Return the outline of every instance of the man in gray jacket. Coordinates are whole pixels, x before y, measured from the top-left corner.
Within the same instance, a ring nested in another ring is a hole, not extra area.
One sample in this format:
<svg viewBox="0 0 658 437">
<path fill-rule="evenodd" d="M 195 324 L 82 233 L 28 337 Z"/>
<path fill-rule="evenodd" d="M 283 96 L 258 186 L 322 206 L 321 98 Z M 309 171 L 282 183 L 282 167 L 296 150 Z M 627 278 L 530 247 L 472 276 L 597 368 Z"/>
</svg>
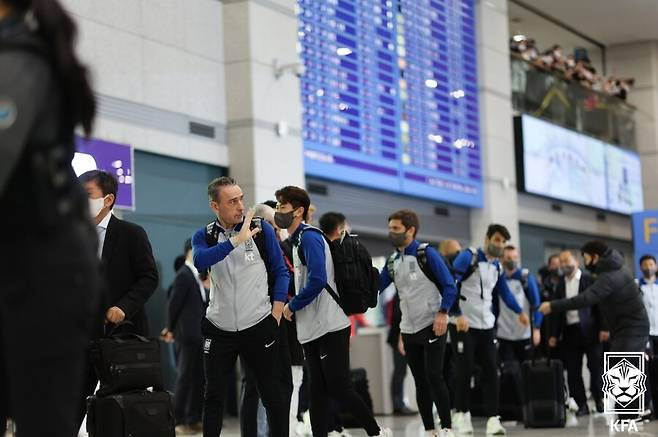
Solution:
<svg viewBox="0 0 658 437">
<path fill-rule="evenodd" d="M 270 422 L 271 436 L 276 437 L 288 437 L 288 406 L 283 399 L 278 382 L 278 357 L 279 325 L 287 296 L 289 277 L 274 230 L 265 220 L 253 220 L 254 213 L 250 210 L 244 217 L 243 192 L 233 178 L 223 177 L 212 181 L 208 187 L 209 203 L 218 220 L 196 232 L 192 240 L 194 265 L 198 270 L 210 269 L 211 290 L 209 306 L 202 324 L 206 388 L 204 398 L 203 437 L 220 436 L 222 425 L 223 404 L 229 373 L 239 355 L 242 362 L 253 374 Z"/>
<path fill-rule="evenodd" d="M 610 330 L 610 350 L 616 352 L 641 352 L 645 350 L 649 334 L 649 321 L 639 289 L 631 273 L 624 266 L 624 259 L 621 253 L 613 249 L 608 248 L 606 244 L 600 241 L 592 241 L 584 245 L 581 250 L 584 258 L 585 268 L 596 276 L 594 283 L 583 292 L 574 297 L 545 302 L 540 306 L 539 311 L 546 315 L 552 312 L 560 312 L 598 305 L 602 315 L 607 322 Z"/>
</svg>

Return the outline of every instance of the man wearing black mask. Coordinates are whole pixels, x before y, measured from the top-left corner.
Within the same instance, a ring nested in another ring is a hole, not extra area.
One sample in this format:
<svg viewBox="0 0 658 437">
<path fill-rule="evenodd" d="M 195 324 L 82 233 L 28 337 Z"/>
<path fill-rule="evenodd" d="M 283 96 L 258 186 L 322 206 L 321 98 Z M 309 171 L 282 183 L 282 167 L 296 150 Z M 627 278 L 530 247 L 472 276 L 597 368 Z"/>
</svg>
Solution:
<svg viewBox="0 0 658 437">
<path fill-rule="evenodd" d="M 593 241 L 585 244 L 581 250 L 584 260 L 585 268 L 591 273 L 595 275 L 595 281 L 583 292 L 573 297 L 545 302 L 541 305 L 539 310 L 544 314 L 557 313 L 598 305 L 610 329 L 610 350 L 614 352 L 641 352 L 645 350 L 649 335 L 649 321 L 640 292 L 631 273 L 625 268 L 623 255 L 600 241 Z"/>
<path fill-rule="evenodd" d="M 650 336 L 651 346 L 654 354 L 658 353 L 658 283 L 656 279 L 657 266 L 656 259 L 653 255 L 643 255 L 640 259 L 640 268 L 643 276 L 638 281 L 647 313 L 650 321 Z"/>
<path fill-rule="evenodd" d="M 542 287 L 541 291 L 542 295 L 542 300 L 550 300 L 554 299 L 556 290 L 561 278 L 562 274 L 560 267 L 560 260 L 558 254 L 551 254 L 548 258 L 547 265 L 541 268 L 539 272 Z"/>
</svg>

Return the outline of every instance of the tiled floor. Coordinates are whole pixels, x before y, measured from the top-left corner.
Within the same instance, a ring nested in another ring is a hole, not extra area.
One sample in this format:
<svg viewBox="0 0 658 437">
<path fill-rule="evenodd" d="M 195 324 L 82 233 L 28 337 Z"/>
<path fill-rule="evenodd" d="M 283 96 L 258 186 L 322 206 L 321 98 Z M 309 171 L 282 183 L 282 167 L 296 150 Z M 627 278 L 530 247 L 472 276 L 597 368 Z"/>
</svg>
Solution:
<svg viewBox="0 0 658 437">
<path fill-rule="evenodd" d="M 525 429 L 522 424 L 504 423 L 510 436 L 563 437 L 577 436 L 581 437 L 599 437 L 607 435 L 616 435 L 621 436 L 629 434 L 626 430 L 611 434 L 605 415 L 594 415 L 577 419 L 569 413 L 566 429 Z M 404 418 L 387 416 L 378 418 L 379 425 L 390 427 L 394 432 L 394 436 L 405 437 L 424 437 L 424 432 L 419 418 Z M 630 433 L 635 436 L 658 436 L 658 421 L 654 421 L 640 424 L 639 432 Z M 222 437 L 240 437 L 238 422 L 234 419 L 228 419 L 225 424 L 225 428 Z M 475 418 L 473 424 L 475 429 L 474 436 L 485 436 L 485 419 Z M 349 430 L 354 437 L 367 435 L 361 430 Z"/>
</svg>

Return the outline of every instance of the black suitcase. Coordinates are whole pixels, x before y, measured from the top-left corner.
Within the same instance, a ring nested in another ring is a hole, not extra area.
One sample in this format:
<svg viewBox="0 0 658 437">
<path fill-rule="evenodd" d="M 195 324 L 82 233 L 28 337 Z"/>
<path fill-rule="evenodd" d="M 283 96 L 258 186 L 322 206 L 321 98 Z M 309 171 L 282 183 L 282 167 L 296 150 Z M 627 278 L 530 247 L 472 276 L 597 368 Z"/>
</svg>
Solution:
<svg viewBox="0 0 658 437">
<path fill-rule="evenodd" d="M 499 412 L 502 420 L 509 421 L 523 421 L 523 382 L 521 372 L 521 367 L 518 361 L 506 361 L 501 364 L 501 371 L 499 397 Z"/>
<path fill-rule="evenodd" d="M 139 390 L 151 387 L 156 391 L 161 391 L 163 387 L 162 373 L 160 361 L 160 345 L 158 339 L 150 339 L 131 333 L 115 334 L 94 341 L 91 348 L 91 359 L 100 382 L 100 387 L 96 395 L 101 396 L 133 390 Z"/>
<path fill-rule="evenodd" d="M 175 437 L 175 423 L 172 396 L 169 392 L 154 392 L 139 390 L 105 397 L 91 396 L 87 398 L 87 431 L 90 437 Z"/>
<path fill-rule="evenodd" d="M 524 389 L 524 406 L 525 428 L 532 428 L 551 427 L 560 428 L 565 427 L 566 421 L 565 386 L 563 365 L 561 361 L 552 359 L 540 360 L 535 360 L 536 350 L 531 339 L 531 353 L 532 359 L 524 361 L 522 365 L 522 377 Z M 530 325 L 533 326 L 533 317 L 534 309 L 530 309 Z"/>
<path fill-rule="evenodd" d="M 369 390 L 369 383 L 366 370 L 362 368 L 351 369 L 351 378 L 354 388 L 357 393 L 365 403 L 369 410 L 373 413 L 373 402 Z M 343 427 L 348 428 L 359 428 L 362 426 L 360 421 L 355 417 L 352 412 L 341 408 L 340 413 L 340 417 Z"/>
</svg>

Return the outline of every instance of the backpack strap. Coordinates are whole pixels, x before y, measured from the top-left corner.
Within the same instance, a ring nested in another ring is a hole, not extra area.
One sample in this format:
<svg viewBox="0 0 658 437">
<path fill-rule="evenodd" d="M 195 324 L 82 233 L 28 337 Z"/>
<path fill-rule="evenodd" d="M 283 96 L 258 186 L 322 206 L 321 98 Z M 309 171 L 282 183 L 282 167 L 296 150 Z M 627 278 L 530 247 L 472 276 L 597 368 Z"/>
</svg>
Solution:
<svg viewBox="0 0 658 437">
<path fill-rule="evenodd" d="M 212 222 L 207 224 L 206 227 L 205 237 L 208 248 L 217 245 L 218 241 L 219 231 L 219 227 L 216 220 Z"/>
<path fill-rule="evenodd" d="M 388 257 L 386 265 L 387 271 L 393 283 L 395 279 L 395 269 L 394 265 L 395 261 L 397 258 L 397 252 L 394 252 Z"/>
<path fill-rule="evenodd" d="M 295 243 L 297 247 L 297 252 L 300 260 L 303 265 L 307 267 L 307 265 L 302 249 L 302 237 L 304 233 L 308 230 L 315 232 L 320 233 L 331 250 L 331 245 L 332 243 L 321 229 L 312 226 L 308 226 L 302 229 L 301 229 Z M 341 309 L 347 314 L 344 308 L 341 300 L 336 291 L 327 283 L 325 283 L 325 289 L 331 296 Z"/>
<path fill-rule="evenodd" d="M 460 282 L 462 283 L 466 281 L 477 269 L 479 265 L 478 260 L 478 250 L 472 247 L 466 248 L 471 254 L 471 261 L 468 268 L 464 273 L 461 278 Z"/>
<path fill-rule="evenodd" d="M 418 247 L 416 257 L 419 267 L 423 273 L 437 288 L 440 294 L 443 295 L 442 287 L 431 269 L 427 263 L 427 250 L 430 245 L 427 243 L 421 243 Z"/>
</svg>

